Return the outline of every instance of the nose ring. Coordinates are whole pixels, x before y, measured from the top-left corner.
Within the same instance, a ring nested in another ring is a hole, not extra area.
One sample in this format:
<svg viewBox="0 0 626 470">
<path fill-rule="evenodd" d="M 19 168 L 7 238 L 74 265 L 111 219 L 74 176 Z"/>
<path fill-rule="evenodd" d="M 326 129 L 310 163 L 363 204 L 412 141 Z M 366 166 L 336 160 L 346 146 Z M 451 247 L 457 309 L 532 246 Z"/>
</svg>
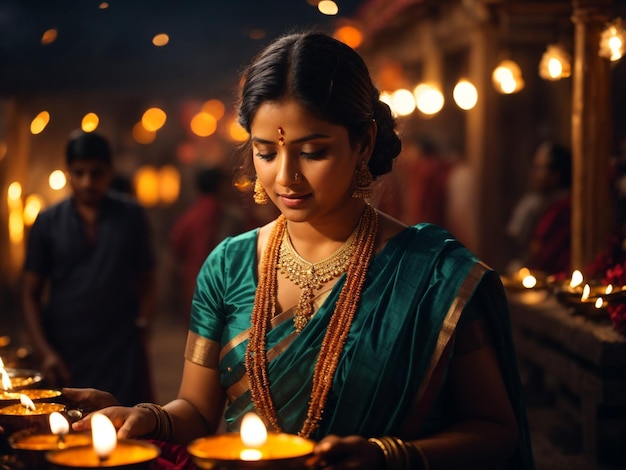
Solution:
<svg viewBox="0 0 626 470">
<path fill-rule="evenodd" d="M 297 172 L 296 171 L 294 175 L 294 179 L 297 183 L 300 179 L 300 174 Z"/>
</svg>

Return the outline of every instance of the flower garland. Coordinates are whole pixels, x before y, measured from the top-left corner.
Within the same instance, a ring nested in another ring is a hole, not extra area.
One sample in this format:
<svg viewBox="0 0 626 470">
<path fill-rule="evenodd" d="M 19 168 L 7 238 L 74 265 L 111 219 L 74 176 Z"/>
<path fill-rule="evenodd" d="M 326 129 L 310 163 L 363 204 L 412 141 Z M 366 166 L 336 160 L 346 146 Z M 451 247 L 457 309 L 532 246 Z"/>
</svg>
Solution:
<svg viewBox="0 0 626 470">
<path fill-rule="evenodd" d="M 626 286 L 626 240 L 616 236 L 611 236 L 608 241 L 607 248 L 596 256 L 593 262 L 588 266 L 587 271 L 592 277 L 601 278 L 604 285 Z M 607 305 L 607 311 L 612 324 L 616 331 L 626 336 L 626 302 L 611 303 Z"/>
</svg>

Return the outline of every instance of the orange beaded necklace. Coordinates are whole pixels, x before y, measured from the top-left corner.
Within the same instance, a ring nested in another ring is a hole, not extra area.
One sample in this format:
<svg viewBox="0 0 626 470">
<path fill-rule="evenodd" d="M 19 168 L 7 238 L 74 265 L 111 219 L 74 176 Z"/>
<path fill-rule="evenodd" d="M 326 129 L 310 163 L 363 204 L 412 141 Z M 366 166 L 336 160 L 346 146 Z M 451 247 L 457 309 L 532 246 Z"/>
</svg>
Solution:
<svg viewBox="0 0 626 470">
<path fill-rule="evenodd" d="M 347 268 L 346 279 L 325 334 L 314 371 L 312 391 L 306 418 L 299 435 L 308 438 L 318 427 L 322 416 L 325 404 L 350 326 L 359 303 L 362 287 L 373 252 L 378 226 L 378 216 L 375 209 L 367 205 L 361 216 L 356 231 L 356 245 Z M 278 260 L 286 229 L 286 219 L 281 215 L 277 220 L 271 233 L 261 261 L 260 277 L 251 318 L 250 336 L 245 358 L 246 371 L 250 385 L 251 397 L 258 413 L 273 430 L 277 432 L 281 430 L 274 404 L 271 397 L 266 358 L 266 335 L 270 321 L 276 312 L 276 301 Z"/>
</svg>

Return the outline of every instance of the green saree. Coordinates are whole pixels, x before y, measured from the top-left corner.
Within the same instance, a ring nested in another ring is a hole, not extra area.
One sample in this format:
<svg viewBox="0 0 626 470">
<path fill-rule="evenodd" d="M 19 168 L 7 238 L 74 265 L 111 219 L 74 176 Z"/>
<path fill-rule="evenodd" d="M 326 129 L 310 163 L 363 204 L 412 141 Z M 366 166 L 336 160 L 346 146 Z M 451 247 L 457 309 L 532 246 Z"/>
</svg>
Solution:
<svg viewBox="0 0 626 470">
<path fill-rule="evenodd" d="M 454 333 L 458 325 L 471 320 L 476 310 L 486 320 L 498 354 L 504 379 L 520 425 L 521 445 L 507 468 L 533 468 L 528 431 L 505 297 L 498 276 L 442 229 L 428 223 L 404 229 L 372 258 L 359 306 L 345 344 L 320 425 L 313 438 L 318 439 L 328 434 L 373 436 L 392 435 L 411 440 L 436 431 L 452 420 L 443 395 L 448 360 L 454 352 Z M 186 359 L 218 369 L 229 400 L 225 415 L 228 430 L 237 430 L 243 414 L 253 409 L 244 368 L 244 362 L 256 284 L 256 230 L 223 241 L 207 259 L 199 274 L 192 309 Z M 316 359 L 328 324 L 345 278 L 344 274 L 334 288 L 317 299 L 318 310 L 300 334 L 295 333 L 291 309 L 276 315 L 267 336 L 268 368 L 272 396 L 283 431 L 296 434 L 306 417 Z M 219 363 L 212 364 L 206 359 L 213 348 L 219 349 Z"/>
</svg>

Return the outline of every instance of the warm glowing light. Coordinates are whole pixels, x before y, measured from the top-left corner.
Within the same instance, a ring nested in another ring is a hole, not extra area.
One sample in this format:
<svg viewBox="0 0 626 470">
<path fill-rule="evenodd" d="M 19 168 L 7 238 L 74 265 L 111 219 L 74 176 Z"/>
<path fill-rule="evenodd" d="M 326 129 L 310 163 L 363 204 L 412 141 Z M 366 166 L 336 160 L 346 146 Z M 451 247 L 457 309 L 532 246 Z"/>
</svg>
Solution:
<svg viewBox="0 0 626 470">
<path fill-rule="evenodd" d="M 416 105 L 420 112 L 427 115 L 433 115 L 439 112 L 442 108 L 444 104 L 444 97 L 440 90 L 434 85 L 422 83 L 416 86 L 413 93 L 415 98 Z"/>
<path fill-rule="evenodd" d="M 217 126 L 217 121 L 213 115 L 206 112 L 200 112 L 195 115 L 191 120 L 190 125 L 192 132 L 198 136 L 202 137 L 206 137 L 211 135 L 216 132 Z"/>
<path fill-rule="evenodd" d="M 58 33 L 56 29 L 52 28 L 45 31 L 42 36 L 41 40 L 41 44 L 43 45 L 47 45 L 52 43 L 57 39 Z"/>
<path fill-rule="evenodd" d="M 83 131 L 87 133 L 95 131 L 98 126 L 99 122 L 99 118 L 97 114 L 93 113 L 87 113 L 83 118 L 81 123 L 81 127 Z"/>
<path fill-rule="evenodd" d="M 581 297 L 581 301 L 586 301 L 589 297 L 591 291 L 590 286 L 589 284 L 585 284 Z"/>
<path fill-rule="evenodd" d="M 529 289 L 535 287 L 537 283 L 537 279 L 534 276 L 530 275 L 526 275 L 522 280 L 522 284 L 524 287 Z"/>
<path fill-rule="evenodd" d="M 244 175 L 237 177 L 234 182 L 233 185 L 237 190 L 241 192 L 245 192 L 249 190 L 253 185 L 255 183 L 247 176 Z"/>
<path fill-rule="evenodd" d="M 261 419 L 254 413 L 250 412 L 243 416 L 241 427 L 241 440 L 244 447 L 240 455 L 241 460 L 258 460 L 262 457 L 262 453 L 258 449 L 264 445 L 267 440 L 267 431 Z"/>
<path fill-rule="evenodd" d="M 594 306 L 598 309 L 603 307 L 604 303 L 602 297 L 598 297 L 595 302 Z"/>
<path fill-rule="evenodd" d="M 251 39 L 255 40 L 259 40 L 265 38 L 266 34 L 267 34 L 265 30 L 257 28 L 253 28 L 255 29 L 251 29 L 248 33 L 248 37 Z"/>
<path fill-rule="evenodd" d="M 605 293 L 607 295 L 611 294 L 613 291 L 613 286 L 614 285 L 610 284 L 606 286 Z"/>
<path fill-rule="evenodd" d="M 8 149 L 8 147 L 6 143 L 2 142 L 0 142 L 0 162 L 6 156 Z"/>
<path fill-rule="evenodd" d="M 240 125 L 236 119 L 233 119 L 228 127 L 228 134 L 229 138 L 236 142 L 244 142 L 249 139 L 249 135 L 245 129 Z"/>
<path fill-rule="evenodd" d="M 27 226 L 31 226 L 34 222 L 43 207 L 43 201 L 42 197 L 36 194 L 31 194 L 26 197 L 24 205 L 23 216 L 24 224 Z"/>
<path fill-rule="evenodd" d="M 13 182 L 9 184 L 7 191 L 7 195 L 9 203 L 11 206 L 11 202 L 20 200 L 22 193 L 22 187 L 20 183 L 18 182 Z"/>
<path fill-rule="evenodd" d="M 558 44 L 548 45 L 539 64 L 539 75 L 546 80 L 558 80 L 562 78 L 568 78 L 571 74 L 571 58 L 564 48 Z"/>
<path fill-rule="evenodd" d="M 492 79 L 494 86 L 498 92 L 506 94 L 511 94 L 519 91 L 523 88 L 524 84 L 520 67 L 513 61 L 509 60 L 503 60 L 494 70 L 492 74 Z"/>
<path fill-rule="evenodd" d="M 108 2 L 101 2 L 99 5 L 99 9 L 107 9 L 109 6 Z"/>
<path fill-rule="evenodd" d="M 583 281 L 583 276 L 580 270 L 575 270 L 572 274 L 569 286 L 573 288 L 577 287 L 581 285 Z"/>
<path fill-rule="evenodd" d="M 23 213 L 21 209 L 14 209 L 9 212 L 8 224 L 9 232 L 9 238 L 12 244 L 18 245 L 23 242 L 24 236 L 24 226 Z"/>
<path fill-rule="evenodd" d="M 41 134 L 49 122 L 50 118 L 50 114 L 46 111 L 42 111 L 34 118 L 30 125 L 30 130 L 33 135 Z"/>
<path fill-rule="evenodd" d="M 153 166 L 146 165 L 139 168 L 134 177 L 134 185 L 136 189 L 136 195 L 139 202 L 146 207 L 156 206 L 159 201 L 159 175 L 157 171 Z"/>
<path fill-rule="evenodd" d="M 338 28 L 334 33 L 334 37 L 338 40 L 351 47 L 355 49 L 361 45 L 363 41 L 363 35 L 359 29 L 353 26 L 347 25 Z"/>
<path fill-rule="evenodd" d="M 400 88 L 394 91 L 391 95 L 391 109 L 399 116 L 405 116 L 411 114 L 415 110 L 416 104 L 415 99 L 413 95 L 409 90 Z"/>
<path fill-rule="evenodd" d="M 133 139 L 138 143 L 146 145 L 151 143 L 155 140 L 156 136 L 156 132 L 147 130 L 141 122 L 137 122 L 133 127 L 132 132 Z"/>
<path fill-rule="evenodd" d="M 215 117 L 215 119 L 219 121 L 224 115 L 225 111 L 225 106 L 220 100 L 216 99 L 211 99 L 207 101 L 202 105 L 202 111 L 206 112 L 210 114 Z"/>
<path fill-rule="evenodd" d="M 69 423 L 67 419 L 60 413 L 55 411 L 50 414 L 49 419 L 49 423 L 52 434 L 59 435 L 66 435 L 69 431 Z"/>
<path fill-rule="evenodd" d="M 171 204 L 177 201 L 180 191 L 180 173 L 173 165 L 164 165 L 159 172 L 159 198 L 162 203 L 167 204 Z"/>
<path fill-rule="evenodd" d="M 67 181 L 65 173 L 61 170 L 55 170 L 51 172 L 48 180 L 50 188 L 54 190 L 59 190 L 65 187 Z"/>
<path fill-rule="evenodd" d="M 388 92 L 384 91 L 380 93 L 379 100 L 383 102 L 388 105 L 391 110 L 391 94 Z M 393 108 L 392 111 L 393 113 Z"/>
<path fill-rule="evenodd" d="M 21 394 L 20 395 L 20 404 L 24 407 L 32 411 L 36 410 L 36 408 L 34 403 L 27 395 Z"/>
<path fill-rule="evenodd" d="M 322 14 L 330 16 L 337 15 L 337 14 L 339 10 L 337 5 L 334 1 L 330 0 L 322 0 L 317 4 L 318 9 Z"/>
<path fill-rule="evenodd" d="M 166 121 L 167 117 L 166 113 L 161 109 L 156 107 L 152 107 L 145 111 L 143 115 L 141 120 L 142 124 L 146 130 L 151 131 L 157 131 L 163 126 Z"/>
<path fill-rule="evenodd" d="M 169 37 L 168 35 L 164 33 L 160 33 L 160 34 L 155 35 L 152 40 L 153 45 L 159 47 L 166 46 L 169 42 Z"/>
<path fill-rule="evenodd" d="M 465 79 L 462 79 L 458 81 L 453 90 L 453 97 L 457 105 L 460 109 L 467 110 L 473 109 L 477 103 L 478 99 L 478 93 L 476 87 L 472 83 Z"/>
<path fill-rule="evenodd" d="M 0 369 L 0 373 L 2 377 L 2 386 L 4 390 L 8 390 L 12 389 L 12 383 L 7 371 L 2 367 Z"/>
<path fill-rule="evenodd" d="M 115 427 L 108 417 L 101 413 L 94 413 L 91 419 L 92 437 L 94 450 L 101 460 L 106 460 L 115 449 L 117 445 L 117 437 Z"/>
<path fill-rule="evenodd" d="M 616 61 L 622 58 L 625 52 L 626 35 L 626 31 L 623 26 L 621 18 L 619 18 L 610 23 L 602 32 L 599 47 L 599 55 L 612 61 Z"/>
</svg>

